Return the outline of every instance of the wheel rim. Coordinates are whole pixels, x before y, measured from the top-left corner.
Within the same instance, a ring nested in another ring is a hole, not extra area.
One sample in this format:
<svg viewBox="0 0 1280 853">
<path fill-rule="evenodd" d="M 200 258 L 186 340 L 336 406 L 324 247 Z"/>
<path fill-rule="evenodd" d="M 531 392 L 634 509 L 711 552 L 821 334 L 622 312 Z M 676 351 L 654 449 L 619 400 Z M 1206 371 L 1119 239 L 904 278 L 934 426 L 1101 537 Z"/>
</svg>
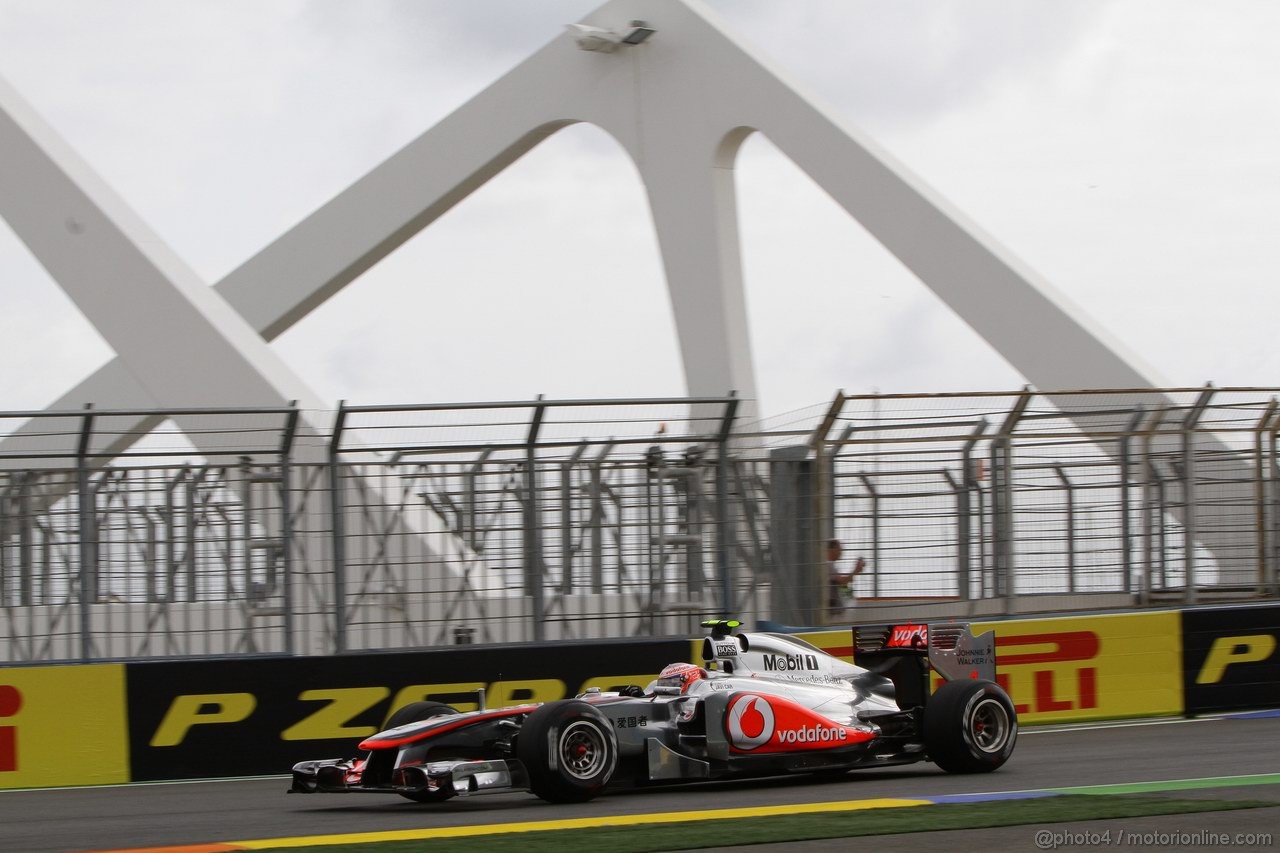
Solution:
<svg viewBox="0 0 1280 853">
<path fill-rule="evenodd" d="M 1009 738 L 1011 729 L 1009 714 L 1004 705 L 995 698 L 985 698 L 974 707 L 970 716 L 969 731 L 973 744 L 983 753 L 997 753 L 1003 750 Z"/>
<path fill-rule="evenodd" d="M 564 770 L 573 777 L 582 780 L 591 780 L 605 767 L 607 759 L 607 745 L 603 734 L 595 724 L 584 721 L 570 723 L 562 732 L 559 741 L 559 757 Z"/>
</svg>

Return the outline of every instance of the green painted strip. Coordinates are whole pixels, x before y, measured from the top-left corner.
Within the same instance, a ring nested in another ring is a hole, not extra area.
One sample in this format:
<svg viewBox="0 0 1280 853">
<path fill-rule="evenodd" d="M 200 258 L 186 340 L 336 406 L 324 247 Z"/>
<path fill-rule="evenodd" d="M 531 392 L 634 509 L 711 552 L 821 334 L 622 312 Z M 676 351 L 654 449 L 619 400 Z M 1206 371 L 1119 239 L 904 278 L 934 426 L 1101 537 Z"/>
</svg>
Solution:
<svg viewBox="0 0 1280 853">
<path fill-rule="evenodd" d="M 1234 787 L 1273 784 L 1280 784 L 1280 773 L 1217 777 L 1211 777 L 1138 783 L 1124 783 L 1093 786 L 1080 786 L 1040 789 L 1048 792 L 1093 795 L 1140 793 Z"/>
<path fill-rule="evenodd" d="M 476 836 L 469 839 L 443 837 L 307 847 L 307 853 L 456 853 L 465 845 L 489 853 L 561 853 L 584 850 L 635 853 L 720 847 L 726 844 L 791 844 L 804 840 L 1024 825 L 1042 828 L 1047 824 L 1081 820 L 1110 820 L 1155 815 L 1183 815 L 1246 808 L 1274 808 L 1273 801 L 1186 800 L 1163 796 L 1147 797 L 1052 796 L 1028 800 L 801 814 L 789 814 L 710 821 L 692 820 L 647 826 L 641 831 L 629 825 Z M 282 849 L 264 842 L 258 851 Z M 154 848 L 132 853 L 162 853 Z M 1036 829 L 1028 829 L 1028 842 Z"/>
</svg>

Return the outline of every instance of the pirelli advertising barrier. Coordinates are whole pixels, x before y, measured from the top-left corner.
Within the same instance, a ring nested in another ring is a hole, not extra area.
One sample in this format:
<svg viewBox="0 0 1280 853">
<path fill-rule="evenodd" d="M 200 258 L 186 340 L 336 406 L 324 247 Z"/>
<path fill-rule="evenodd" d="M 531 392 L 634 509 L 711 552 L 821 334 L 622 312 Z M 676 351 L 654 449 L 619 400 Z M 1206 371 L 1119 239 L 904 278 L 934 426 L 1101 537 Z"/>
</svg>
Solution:
<svg viewBox="0 0 1280 853">
<path fill-rule="evenodd" d="M 423 699 L 441 700 L 465 710 L 474 707 L 476 689 L 485 688 L 489 707 L 556 700 L 595 686 L 605 689 L 649 682 L 666 663 L 691 659 L 691 643 L 680 639 L 498 647 L 481 646 L 341 656 L 147 662 L 77 666 L 0 667 L 0 788 L 82 785 L 135 781 L 285 773 L 298 759 L 349 756 L 358 740 L 377 731 L 395 708 Z M 1001 621 L 975 624 L 975 632 L 996 631 L 1000 678 L 1014 699 L 1023 724 L 1046 723 L 1280 707 L 1280 609 L 1280 605 Z M 853 654 L 849 630 L 801 635 L 819 647 L 846 658 Z"/>
<path fill-rule="evenodd" d="M 1013 698 L 1019 718 L 1030 724 L 1175 714 L 1183 711 L 1178 612 L 1150 613 L 1008 621 L 975 625 L 975 631 L 996 631 L 998 677 Z"/>
<path fill-rule="evenodd" d="M 1183 712 L 1179 612 L 1167 612 L 999 621 L 973 624 L 974 634 L 996 631 L 998 679 L 1014 701 L 1022 724 L 1049 723 L 1177 714 Z M 829 653 L 845 656 L 852 652 L 848 632 L 825 632 L 804 637 Z"/>
<path fill-rule="evenodd" d="M 1252 708 L 1280 708 L 1280 605 L 1269 606 L 1204 608 L 1182 612 L 1182 653 L 1186 711 L 1190 714 Z"/>
<path fill-rule="evenodd" d="M 557 700 L 597 686 L 605 690 L 634 683 L 647 684 L 666 663 L 686 658 L 687 642 L 675 640 L 511 646 L 474 646 L 430 651 L 250 660 L 229 664 L 224 661 L 193 661 L 130 665 L 128 673 L 128 737 L 133 780 L 143 780 L 282 773 L 299 759 L 348 756 L 359 740 L 379 731 L 394 709 L 424 698 L 448 703 L 463 711 L 476 708 L 476 689 L 485 688 L 488 707 Z"/>
<path fill-rule="evenodd" d="M 126 666 L 118 664 L 0 668 L 0 788 L 17 788 L 130 782 L 129 744 L 126 717 Z"/>
</svg>

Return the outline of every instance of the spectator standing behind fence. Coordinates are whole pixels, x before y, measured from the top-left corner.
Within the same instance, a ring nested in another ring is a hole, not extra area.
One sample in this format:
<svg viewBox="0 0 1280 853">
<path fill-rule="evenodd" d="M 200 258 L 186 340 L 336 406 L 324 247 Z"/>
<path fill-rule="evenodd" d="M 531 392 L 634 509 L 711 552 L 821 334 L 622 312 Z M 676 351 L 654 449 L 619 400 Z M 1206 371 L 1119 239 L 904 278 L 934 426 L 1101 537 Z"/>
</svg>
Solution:
<svg viewBox="0 0 1280 853">
<path fill-rule="evenodd" d="M 843 554 L 843 549 L 839 540 L 833 538 L 827 542 L 826 556 L 829 574 L 828 601 L 829 616 L 838 617 L 844 614 L 847 606 L 846 599 L 850 602 L 854 599 L 852 584 L 853 578 L 864 571 L 866 564 L 862 556 L 857 559 L 852 570 L 848 572 L 840 572 L 839 561 Z"/>
</svg>

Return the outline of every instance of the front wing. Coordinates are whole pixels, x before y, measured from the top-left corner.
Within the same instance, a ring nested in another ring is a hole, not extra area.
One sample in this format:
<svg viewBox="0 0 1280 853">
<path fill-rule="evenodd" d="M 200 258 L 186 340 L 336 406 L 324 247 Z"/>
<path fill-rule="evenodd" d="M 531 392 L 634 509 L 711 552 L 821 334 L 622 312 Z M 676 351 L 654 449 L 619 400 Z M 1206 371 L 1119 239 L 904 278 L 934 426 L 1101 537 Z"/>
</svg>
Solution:
<svg viewBox="0 0 1280 853">
<path fill-rule="evenodd" d="M 293 767 L 291 793 L 379 793 L 413 795 L 465 796 L 477 793 L 528 788 L 528 775 L 523 765 L 516 759 L 442 761 L 395 769 L 390 780 L 382 783 L 365 777 L 367 759 L 326 759 L 300 762 Z"/>
</svg>

